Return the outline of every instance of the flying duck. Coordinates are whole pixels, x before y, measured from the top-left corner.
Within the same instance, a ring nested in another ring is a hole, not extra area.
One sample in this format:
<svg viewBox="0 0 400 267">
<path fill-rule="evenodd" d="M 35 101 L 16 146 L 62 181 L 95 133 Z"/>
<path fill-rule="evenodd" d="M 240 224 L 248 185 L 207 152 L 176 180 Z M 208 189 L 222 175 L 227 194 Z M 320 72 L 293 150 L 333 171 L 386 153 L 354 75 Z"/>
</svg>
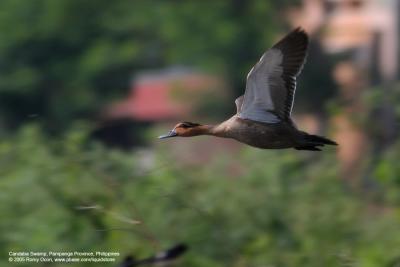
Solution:
<svg viewBox="0 0 400 267">
<path fill-rule="evenodd" d="M 324 137 L 310 134 L 298 129 L 291 118 L 291 114 L 296 87 L 296 79 L 302 69 L 306 59 L 308 44 L 308 36 L 304 30 L 297 28 L 290 33 L 263 54 L 261 58 L 248 73 L 245 93 L 234 101 L 238 112 L 229 119 L 217 125 L 205 125 L 189 122 L 179 122 L 168 134 L 158 137 L 161 139 L 175 137 L 188 137 L 200 135 L 211 135 L 226 138 L 231 138 L 251 146 L 264 149 L 276 149 L 293 148 L 299 150 L 321 151 L 320 147 L 327 145 L 337 145 L 337 143 Z"/>
</svg>

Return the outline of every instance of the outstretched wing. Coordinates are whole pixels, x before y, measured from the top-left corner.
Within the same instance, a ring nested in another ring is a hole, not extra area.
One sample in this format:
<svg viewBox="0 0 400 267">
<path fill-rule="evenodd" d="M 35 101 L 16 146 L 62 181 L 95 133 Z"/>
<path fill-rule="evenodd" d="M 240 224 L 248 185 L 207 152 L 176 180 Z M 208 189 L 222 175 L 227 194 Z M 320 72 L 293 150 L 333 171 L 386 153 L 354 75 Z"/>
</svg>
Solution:
<svg viewBox="0 0 400 267">
<path fill-rule="evenodd" d="M 272 48 L 265 52 L 258 63 L 251 69 L 247 77 L 247 82 L 243 102 L 238 109 L 238 116 L 242 118 L 269 123 L 276 123 L 283 120 L 289 120 L 292 108 L 296 86 L 296 78 L 300 73 L 303 67 L 306 56 L 308 44 L 308 36 L 301 28 L 297 28 L 272 47 Z"/>
</svg>

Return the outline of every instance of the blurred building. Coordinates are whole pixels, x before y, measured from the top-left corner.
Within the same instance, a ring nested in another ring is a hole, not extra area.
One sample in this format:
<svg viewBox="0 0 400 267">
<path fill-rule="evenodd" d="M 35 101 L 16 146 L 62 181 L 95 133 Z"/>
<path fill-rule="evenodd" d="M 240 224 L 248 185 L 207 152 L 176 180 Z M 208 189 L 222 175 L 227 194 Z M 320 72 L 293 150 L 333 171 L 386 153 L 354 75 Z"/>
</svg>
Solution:
<svg viewBox="0 0 400 267">
<path fill-rule="evenodd" d="M 222 85 L 222 81 L 213 76 L 183 68 L 171 68 L 163 70 L 142 72 L 136 75 L 132 82 L 128 97 L 113 104 L 105 112 L 104 117 L 108 120 L 115 120 L 124 118 L 128 118 L 135 121 L 154 122 L 162 122 L 183 119 L 189 115 L 193 115 L 200 98 L 208 93 L 215 97 L 222 96 L 226 93 Z"/>
<path fill-rule="evenodd" d="M 220 78 L 207 74 L 185 68 L 178 68 L 174 67 L 165 69 L 141 72 L 136 75 L 133 79 L 127 97 L 113 103 L 104 110 L 98 129 L 95 131 L 94 136 L 110 146 L 115 146 L 123 148 L 128 148 L 146 145 L 148 140 L 145 133 L 152 125 L 158 125 L 165 130 L 180 121 L 204 121 L 203 117 L 209 117 L 206 112 L 212 112 L 224 103 L 228 103 L 228 91 L 224 81 Z M 233 100 L 232 107 L 234 107 Z"/>
</svg>

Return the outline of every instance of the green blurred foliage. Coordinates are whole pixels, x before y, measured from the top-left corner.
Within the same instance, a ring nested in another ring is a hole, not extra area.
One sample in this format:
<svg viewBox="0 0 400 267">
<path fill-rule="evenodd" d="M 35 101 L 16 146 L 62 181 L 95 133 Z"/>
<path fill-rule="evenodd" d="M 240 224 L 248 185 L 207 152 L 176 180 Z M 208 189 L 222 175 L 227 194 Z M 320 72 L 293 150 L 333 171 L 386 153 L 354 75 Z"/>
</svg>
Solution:
<svg viewBox="0 0 400 267">
<path fill-rule="evenodd" d="M 374 178 L 381 186 L 382 199 L 378 203 L 360 194 L 351 193 L 344 183 L 337 178 L 338 169 L 334 155 L 328 149 L 325 154 L 295 153 L 291 151 L 266 151 L 247 148 L 237 155 L 224 155 L 206 166 L 186 167 L 169 158 L 168 150 L 157 150 L 155 166 L 147 170 L 142 167 L 142 158 L 132 152 L 126 153 L 107 149 L 88 141 L 85 124 L 78 124 L 61 139 L 49 141 L 36 125 L 25 126 L 12 140 L 0 140 L 1 201 L 0 206 L 0 247 L 3 254 L 9 251 L 97 251 L 119 251 L 123 255 L 132 253 L 141 258 L 156 252 L 158 246 L 164 248 L 179 242 L 186 242 L 191 249 L 175 266 L 311 266 L 361 266 L 365 267 L 384 266 L 399 255 L 400 237 L 398 226 L 400 222 L 398 196 L 400 192 L 399 173 L 394 167 L 399 154 L 398 144 L 382 158 L 374 172 Z M 229 170 L 234 159 L 243 163 L 242 175 L 232 175 Z M 98 209 L 79 209 L 79 207 L 96 205 Z M 1 265 L 8 265 L 4 256 Z M 130 220 L 141 221 L 137 225 Z"/>
<path fill-rule="evenodd" d="M 7 127 L 15 128 L 34 116 L 50 130 L 59 132 L 67 128 L 74 119 L 80 118 L 94 117 L 102 106 L 114 98 L 123 96 L 129 86 L 130 78 L 137 70 L 160 68 L 173 64 L 190 66 L 210 71 L 218 75 L 228 76 L 238 95 L 244 90 L 246 74 L 262 53 L 272 42 L 273 38 L 281 26 L 280 18 L 285 5 L 296 1 L 253 0 L 249 1 L 232 0 L 218 1 L 168 1 L 160 0 L 142 1 L 42 0 L 29 1 L 15 0 L 2 0 L 0 4 L 0 31 L 2 35 L 0 42 L 0 122 Z"/>
</svg>

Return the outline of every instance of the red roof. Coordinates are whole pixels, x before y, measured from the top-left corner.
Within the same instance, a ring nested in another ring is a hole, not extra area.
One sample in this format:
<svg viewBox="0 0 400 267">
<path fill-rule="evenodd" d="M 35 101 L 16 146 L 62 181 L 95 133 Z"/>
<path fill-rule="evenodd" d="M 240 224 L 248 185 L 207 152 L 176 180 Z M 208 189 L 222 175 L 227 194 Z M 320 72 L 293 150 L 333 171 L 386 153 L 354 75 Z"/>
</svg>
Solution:
<svg viewBox="0 0 400 267">
<path fill-rule="evenodd" d="M 155 121 L 173 118 L 185 112 L 183 107 L 171 102 L 170 95 L 169 84 L 162 82 L 155 82 L 153 83 L 141 84 L 134 87 L 133 92 L 129 98 L 112 106 L 109 113 L 110 117 L 114 118 L 121 117 L 130 117 L 134 119 L 146 121 Z"/>
<path fill-rule="evenodd" d="M 111 119 L 130 118 L 141 121 L 162 121 L 184 117 L 187 113 L 191 111 L 190 99 L 185 100 L 185 96 L 177 100 L 174 97 L 174 90 L 178 87 L 186 92 L 190 92 L 203 89 L 212 83 L 213 79 L 205 75 L 189 73 L 173 73 L 150 75 L 145 75 L 139 78 L 133 83 L 130 95 L 127 99 L 114 104 L 106 111 L 106 118 Z"/>
</svg>

